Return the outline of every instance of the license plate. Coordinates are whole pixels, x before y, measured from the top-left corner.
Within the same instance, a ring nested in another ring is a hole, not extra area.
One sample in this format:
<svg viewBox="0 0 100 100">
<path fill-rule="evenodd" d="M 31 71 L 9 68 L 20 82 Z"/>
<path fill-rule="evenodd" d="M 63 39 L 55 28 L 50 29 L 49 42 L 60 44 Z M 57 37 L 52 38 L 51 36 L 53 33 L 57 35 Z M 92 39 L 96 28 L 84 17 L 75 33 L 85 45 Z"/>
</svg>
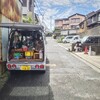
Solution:
<svg viewBox="0 0 100 100">
<path fill-rule="evenodd" d="M 31 56 L 31 52 L 27 51 L 26 53 L 25 51 L 25 56 Z"/>
<path fill-rule="evenodd" d="M 21 70 L 31 70 L 31 66 L 21 66 Z"/>
</svg>

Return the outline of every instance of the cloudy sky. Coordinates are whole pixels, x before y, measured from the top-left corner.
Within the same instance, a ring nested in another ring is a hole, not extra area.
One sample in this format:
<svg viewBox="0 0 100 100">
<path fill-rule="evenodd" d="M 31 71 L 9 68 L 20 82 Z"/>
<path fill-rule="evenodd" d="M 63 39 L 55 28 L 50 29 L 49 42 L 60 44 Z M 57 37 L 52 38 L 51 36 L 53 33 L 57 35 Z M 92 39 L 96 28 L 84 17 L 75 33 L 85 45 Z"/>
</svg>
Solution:
<svg viewBox="0 0 100 100">
<path fill-rule="evenodd" d="M 71 15 L 77 13 L 83 14 L 85 15 L 93 11 L 95 11 L 99 9 L 100 9 L 100 0 L 35 0 L 35 11 L 39 16 L 42 21 L 43 18 L 43 21 L 50 30 L 52 29 L 53 31 L 54 27 L 54 20 L 57 19 L 62 18 L 66 18 Z"/>
</svg>

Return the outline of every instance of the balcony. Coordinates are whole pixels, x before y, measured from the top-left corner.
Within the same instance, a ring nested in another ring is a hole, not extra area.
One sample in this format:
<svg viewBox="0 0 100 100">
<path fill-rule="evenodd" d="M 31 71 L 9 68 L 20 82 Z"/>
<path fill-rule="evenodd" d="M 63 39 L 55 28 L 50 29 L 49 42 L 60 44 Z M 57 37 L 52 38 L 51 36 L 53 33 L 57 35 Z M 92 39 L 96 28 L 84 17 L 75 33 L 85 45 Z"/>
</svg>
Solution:
<svg viewBox="0 0 100 100">
<path fill-rule="evenodd" d="M 67 20 L 63 20 L 63 23 L 61 24 L 65 25 L 69 25 L 69 21 Z"/>
</svg>

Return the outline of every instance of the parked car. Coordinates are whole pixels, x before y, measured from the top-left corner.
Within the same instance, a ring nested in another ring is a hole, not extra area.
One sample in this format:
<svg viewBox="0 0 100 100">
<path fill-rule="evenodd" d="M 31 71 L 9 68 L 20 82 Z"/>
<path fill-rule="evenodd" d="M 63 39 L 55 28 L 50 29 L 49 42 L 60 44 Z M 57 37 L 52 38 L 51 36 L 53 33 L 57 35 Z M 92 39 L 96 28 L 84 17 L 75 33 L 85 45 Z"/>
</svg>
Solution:
<svg viewBox="0 0 100 100">
<path fill-rule="evenodd" d="M 64 43 L 69 43 L 70 41 L 73 37 L 73 35 L 69 35 L 65 37 L 62 41 Z"/>
<path fill-rule="evenodd" d="M 74 43 L 81 42 L 80 36 L 78 35 L 70 35 L 66 36 L 63 40 L 62 39 L 63 43 Z"/>
<path fill-rule="evenodd" d="M 89 46 L 96 45 L 100 45 L 100 35 L 98 36 L 87 36 L 83 37 L 82 42 L 81 40 L 82 50 L 84 50 L 86 46 L 89 48 Z"/>
<path fill-rule="evenodd" d="M 80 36 L 79 35 L 75 35 L 75 37 L 74 35 L 70 41 L 70 43 L 74 43 L 81 42 Z"/>
</svg>

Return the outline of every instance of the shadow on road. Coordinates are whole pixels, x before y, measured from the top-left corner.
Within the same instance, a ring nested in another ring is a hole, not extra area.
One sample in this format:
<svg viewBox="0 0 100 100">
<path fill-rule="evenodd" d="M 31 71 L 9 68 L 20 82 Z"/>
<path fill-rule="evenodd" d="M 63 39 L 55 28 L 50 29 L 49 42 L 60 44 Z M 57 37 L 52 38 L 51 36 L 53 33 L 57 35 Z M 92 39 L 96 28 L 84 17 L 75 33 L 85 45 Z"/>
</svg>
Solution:
<svg viewBox="0 0 100 100">
<path fill-rule="evenodd" d="M 48 66 L 47 65 L 46 73 L 42 74 L 44 73 L 32 71 L 26 72 L 18 71 L 20 72 L 14 72 L 9 79 L 2 89 L 0 93 L 0 100 L 54 100 L 54 98 L 52 90 L 50 86 L 49 87 L 50 77 L 50 70 Z M 47 63 L 48 65 L 49 61 L 47 58 Z"/>
</svg>

